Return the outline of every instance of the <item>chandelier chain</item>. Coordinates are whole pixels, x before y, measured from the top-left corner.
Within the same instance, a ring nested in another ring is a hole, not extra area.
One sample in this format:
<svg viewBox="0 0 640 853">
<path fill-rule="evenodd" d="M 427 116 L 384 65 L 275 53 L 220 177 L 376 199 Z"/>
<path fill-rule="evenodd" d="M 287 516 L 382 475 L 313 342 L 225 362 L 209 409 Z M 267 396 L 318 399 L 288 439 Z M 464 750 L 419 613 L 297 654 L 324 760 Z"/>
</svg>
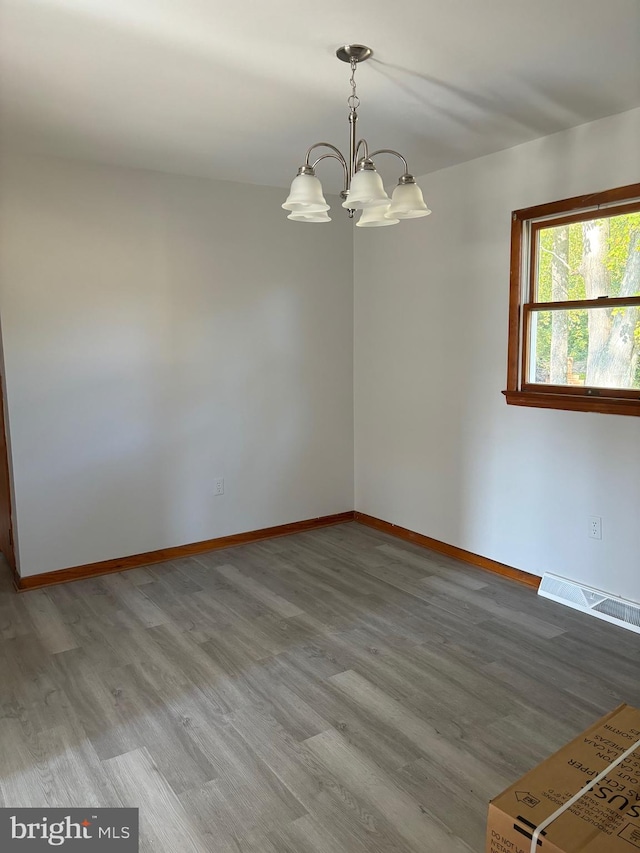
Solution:
<svg viewBox="0 0 640 853">
<path fill-rule="evenodd" d="M 351 111 L 354 112 L 360 105 L 360 100 L 356 92 L 355 72 L 357 67 L 357 61 L 352 57 L 350 62 L 351 72 L 350 82 L 352 93 L 347 99 L 347 103 Z"/>
</svg>

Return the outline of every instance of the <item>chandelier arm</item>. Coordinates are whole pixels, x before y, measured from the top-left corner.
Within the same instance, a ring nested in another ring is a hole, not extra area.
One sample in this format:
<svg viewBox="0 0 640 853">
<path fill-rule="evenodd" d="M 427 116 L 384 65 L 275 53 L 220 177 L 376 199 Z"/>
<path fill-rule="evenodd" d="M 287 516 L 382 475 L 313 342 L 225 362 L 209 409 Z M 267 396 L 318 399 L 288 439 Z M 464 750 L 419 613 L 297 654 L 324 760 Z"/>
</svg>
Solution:
<svg viewBox="0 0 640 853">
<path fill-rule="evenodd" d="M 348 190 L 349 181 L 348 180 L 348 167 L 344 158 L 340 153 L 340 156 L 334 153 L 328 153 L 322 155 L 316 159 L 314 163 L 312 164 L 312 168 L 315 169 L 316 165 L 322 160 L 330 158 L 338 160 L 341 164 L 343 168 L 344 178 L 344 191 Z"/>
<path fill-rule="evenodd" d="M 404 176 L 409 174 L 408 164 L 406 158 L 398 152 L 394 150 L 390 149 L 380 149 L 373 152 L 369 155 L 372 160 L 376 155 L 384 153 L 394 155 L 402 161 L 404 165 Z"/>
<path fill-rule="evenodd" d="M 361 145 L 364 150 L 364 157 L 365 159 L 369 158 L 369 153 L 368 144 L 366 140 L 363 138 L 357 142 L 355 149 L 355 165 L 360 161 L 358 155 Z"/>
<path fill-rule="evenodd" d="M 310 155 L 312 151 L 316 148 L 321 147 L 325 147 L 329 148 L 334 151 L 337 158 L 346 165 L 346 161 L 344 157 L 338 148 L 331 144 L 327 142 L 318 142 L 313 145 L 307 150 L 305 158 L 305 165 L 310 166 Z"/>
</svg>

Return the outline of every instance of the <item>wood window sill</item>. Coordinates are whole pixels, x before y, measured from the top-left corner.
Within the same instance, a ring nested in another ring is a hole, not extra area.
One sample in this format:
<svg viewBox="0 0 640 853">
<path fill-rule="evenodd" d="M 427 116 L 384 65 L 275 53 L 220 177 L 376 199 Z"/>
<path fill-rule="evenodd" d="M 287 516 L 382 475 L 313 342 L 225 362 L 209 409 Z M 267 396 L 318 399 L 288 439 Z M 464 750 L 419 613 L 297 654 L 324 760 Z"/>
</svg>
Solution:
<svg viewBox="0 0 640 853">
<path fill-rule="evenodd" d="M 640 416 L 640 399 L 586 396 L 532 391 L 524 391 L 506 390 L 502 392 L 505 396 L 507 404 L 511 405 L 601 413 Z"/>
</svg>

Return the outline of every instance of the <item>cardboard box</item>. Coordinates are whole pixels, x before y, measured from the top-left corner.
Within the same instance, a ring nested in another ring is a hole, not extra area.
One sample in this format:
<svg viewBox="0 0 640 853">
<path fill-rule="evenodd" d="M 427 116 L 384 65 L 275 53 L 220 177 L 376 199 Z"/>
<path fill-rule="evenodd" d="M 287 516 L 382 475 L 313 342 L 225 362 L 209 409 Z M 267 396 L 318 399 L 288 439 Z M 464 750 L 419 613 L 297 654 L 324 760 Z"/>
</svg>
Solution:
<svg viewBox="0 0 640 853">
<path fill-rule="evenodd" d="M 489 806 L 486 853 L 530 853 L 534 829 L 630 748 L 640 739 L 640 710 L 623 705 L 596 723 L 493 800 Z M 638 748 L 545 829 L 536 849 L 541 853 L 640 853 L 640 748 Z"/>
</svg>

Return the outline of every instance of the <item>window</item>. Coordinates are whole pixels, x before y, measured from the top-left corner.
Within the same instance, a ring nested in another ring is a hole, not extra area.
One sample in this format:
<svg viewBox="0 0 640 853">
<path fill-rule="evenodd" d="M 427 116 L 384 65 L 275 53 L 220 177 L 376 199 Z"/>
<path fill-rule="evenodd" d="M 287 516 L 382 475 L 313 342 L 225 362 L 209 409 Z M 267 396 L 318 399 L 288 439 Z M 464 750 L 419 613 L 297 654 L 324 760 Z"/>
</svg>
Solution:
<svg viewBox="0 0 640 853">
<path fill-rule="evenodd" d="M 513 212 L 512 219 L 508 375 L 506 394 L 508 404 L 632 415 L 640 415 L 640 184 Z"/>
</svg>

